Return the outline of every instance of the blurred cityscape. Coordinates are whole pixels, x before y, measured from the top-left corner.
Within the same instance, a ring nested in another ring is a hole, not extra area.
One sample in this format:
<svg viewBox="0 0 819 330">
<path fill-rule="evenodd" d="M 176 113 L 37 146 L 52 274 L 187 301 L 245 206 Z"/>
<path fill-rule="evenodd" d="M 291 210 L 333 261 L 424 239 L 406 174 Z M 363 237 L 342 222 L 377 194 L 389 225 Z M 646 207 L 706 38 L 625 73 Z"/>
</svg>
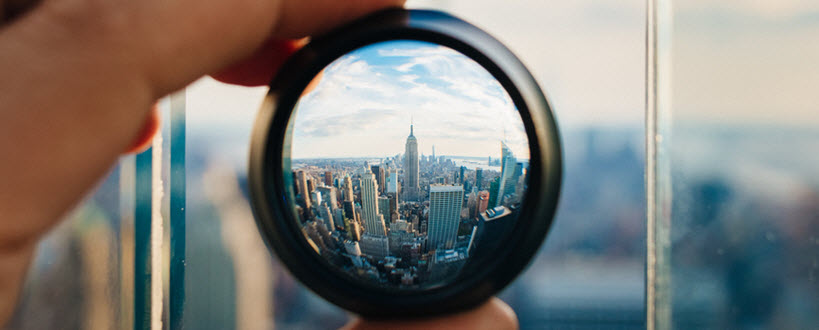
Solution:
<svg viewBox="0 0 819 330">
<path fill-rule="evenodd" d="M 504 142 L 500 142 L 501 159 L 435 155 L 434 144 L 431 155 L 418 154 L 418 141 L 411 124 L 403 153 L 379 159 L 354 158 L 292 159 L 291 201 L 297 201 L 293 211 L 310 246 L 340 271 L 372 284 L 408 288 L 420 288 L 445 284 L 456 276 L 467 261 L 477 255 L 488 254 L 497 246 L 501 229 L 513 226 L 526 186 L 528 162 L 518 160 Z"/>
<path fill-rule="evenodd" d="M 819 242 L 819 175 L 815 166 L 819 156 L 800 153 L 819 144 L 819 133 L 789 128 L 698 127 L 687 132 L 678 129 L 674 167 L 675 220 L 672 230 L 673 321 L 679 327 L 812 328 L 819 310 L 816 261 Z M 642 133 L 640 129 L 590 128 L 563 131 L 566 170 L 559 211 L 546 242 L 529 268 L 499 296 L 514 308 L 523 329 L 544 328 L 605 328 L 644 329 L 644 257 L 645 249 Z M 270 257 L 257 232 L 248 206 L 245 167 L 230 152 L 244 153 L 238 141 L 220 145 L 214 138 L 192 137 L 187 153 L 187 213 L 184 323 L 186 328 L 331 328 L 343 325 L 350 316 L 299 285 L 276 260 Z M 132 236 L 121 207 L 127 202 L 127 170 L 117 169 L 67 222 L 55 230 L 41 246 L 10 329 L 75 328 L 117 328 L 128 323 L 128 301 L 133 301 Z"/>
</svg>

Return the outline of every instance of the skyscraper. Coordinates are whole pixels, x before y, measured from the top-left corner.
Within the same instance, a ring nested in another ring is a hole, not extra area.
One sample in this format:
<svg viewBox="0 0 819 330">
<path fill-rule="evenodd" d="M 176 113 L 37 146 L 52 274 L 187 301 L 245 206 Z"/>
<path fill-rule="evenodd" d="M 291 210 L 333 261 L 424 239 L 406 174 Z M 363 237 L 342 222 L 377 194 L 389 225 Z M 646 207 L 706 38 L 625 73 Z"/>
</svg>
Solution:
<svg viewBox="0 0 819 330">
<path fill-rule="evenodd" d="M 372 172 L 375 176 L 376 180 L 378 184 L 380 194 L 384 194 L 386 185 L 385 182 L 386 181 L 385 174 L 385 170 L 384 165 L 374 165 L 370 167 Z"/>
<path fill-rule="evenodd" d="M 471 219 L 475 219 L 477 215 L 478 200 L 478 196 L 477 188 L 473 188 L 472 192 L 469 194 L 468 199 L 467 205 L 468 213 L 468 218 Z"/>
<path fill-rule="evenodd" d="M 324 184 L 329 187 L 333 185 L 333 179 L 332 172 L 329 171 L 325 171 L 324 176 Z"/>
<path fill-rule="evenodd" d="M 489 192 L 484 190 L 485 191 L 480 191 L 478 194 L 478 198 L 477 202 L 478 204 L 477 209 L 477 213 L 479 214 L 485 212 L 487 209 L 489 204 L 490 194 Z"/>
<path fill-rule="evenodd" d="M 428 223 L 428 239 L 427 248 L 431 250 L 440 248 L 451 249 L 455 246 L 460 219 L 461 207 L 463 200 L 463 186 L 459 185 L 430 185 L 430 201 Z"/>
<path fill-rule="evenodd" d="M 389 177 L 387 179 L 387 193 L 397 194 L 399 190 L 399 186 L 397 173 L 391 173 Z"/>
<path fill-rule="evenodd" d="M 317 207 L 321 205 L 322 203 L 322 196 L 321 192 L 317 190 L 313 190 L 310 195 L 312 199 L 312 201 Z"/>
<path fill-rule="evenodd" d="M 319 207 L 319 212 L 324 222 L 324 224 L 328 230 L 332 232 L 334 229 L 335 225 L 332 213 L 330 209 L 327 205 L 326 202 Z"/>
<path fill-rule="evenodd" d="M 350 177 L 346 176 L 344 179 L 343 187 L 344 201 L 354 201 L 354 197 L 352 181 Z"/>
<path fill-rule="evenodd" d="M 517 182 L 517 178 L 515 175 L 517 162 L 515 157 L 510 148 L 503 142 L 501 142 L 502 152 L 502 156 L 501 160 L 502 168 L 497 197 L 494 206 L 500 206 L 503 204 L 504 198 L 507 195 L 514 192 Z"/>
<path fill-rule="evenodd" d="M 332 211 L 338 208 L 338 204 L 337 189 L 333 187 L 329 186 L 321 186 L 315 190 L 321 193 L 322 202 L 327 203 L 331 211 Z"/>
<path fill-rule="evenodd" d="M 344 218 L 344 211 L 342 208 L 338 208 L 333 211 L 333 215 L 334 225 L 337 227 L 345 228 Z"/>
<path fill-rule="evenodd" d="M 413 201 L 418 201 L 420 196 L 419 195 L 420 188 L 419 183 L 419 168 L 418 147 L 417 140 L 413 133 L 413 125 L 411 125 L 411 131 L 406 141 L 404 159 L 404 200 Z"/>
<path fill-rule="evenodd" d="M 297 172 L 297 184 L 300 196 L 301 196 L 304 216 L 307 220 L 312 218 L 311 206 L 312 208 L 311 197 L 307 185 L 307 177 L 310 175 L 301 170 Z"/>
<path fill-rule="evenodd" d="M 390 220 L 390 201 L 388 197 L 384 196 L 379 196 L 378 198 L 378 202 L 379 214 L 383 215 L 386 220 Z"/>
<path fill-rule="evenodd" d="M 479 191 L 480 190 L 482 189 L 483 173 L 483 169 L 479 167 L 477 168 L 476 169 L 476 175 L 475 184 Z"/>
<path fill-rule="evenodd" d="M 378 186 L 374 176 L 371 172 L 363 175 L 360 181 L 362 216 L 366 232 L 372 235 L 382 236 L 386 236 L 384 217 L 379 213 L 378 196 L 377 192 Z"/>
</svg>

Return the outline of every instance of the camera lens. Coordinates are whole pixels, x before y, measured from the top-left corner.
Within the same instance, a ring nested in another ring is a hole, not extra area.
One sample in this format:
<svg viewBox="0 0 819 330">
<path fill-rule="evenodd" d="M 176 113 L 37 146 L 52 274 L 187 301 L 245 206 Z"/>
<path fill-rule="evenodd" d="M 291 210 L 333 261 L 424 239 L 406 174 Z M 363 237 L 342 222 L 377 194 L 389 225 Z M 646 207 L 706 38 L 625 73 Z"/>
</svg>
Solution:
<svg viewBox="0 0 819 330">
<path fill-rule="evenodd" d="M 504 46 L 476 28 L 453 17 L 439 12 L 394 10 L 372 16 L 313 42 L 294 56 L 275 79 L 257 120 L 251 148 L 250 183 L 257 223 L 267 242 L 298 279 L 327 299 L 343 307 L 368 316 L 399 317 L 423 316 L 459 310 L 480 303 L 512 280 L 530 260 L 547 233 L 557 200 L 561 176 L 560 151 L 555 124 L 544 96 L 524 67 Z"/>
</svg>

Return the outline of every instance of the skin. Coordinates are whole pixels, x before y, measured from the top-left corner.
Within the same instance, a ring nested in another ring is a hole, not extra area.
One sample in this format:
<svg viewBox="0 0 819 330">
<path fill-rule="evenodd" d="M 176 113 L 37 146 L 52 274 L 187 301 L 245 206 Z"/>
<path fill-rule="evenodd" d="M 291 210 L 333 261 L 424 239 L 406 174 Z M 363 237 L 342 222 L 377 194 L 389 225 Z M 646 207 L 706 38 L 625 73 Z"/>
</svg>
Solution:
<svg viewBox="0 0 819 330">
<path fill-rule="evenodd" d="M 304 42 L 302 38 L 317 34 L 376 10 L 403 5 L 403 0 L 173 0 L 112 1 L 108 0 L 0 0 L 0 155 L 0 281 L 0 326 L 12 313 L 36 243 L 51 228 L 99 181 L 123 153 L 142 150 L 158 128 L 155 101 L 207 74 L 223 81 L 244 85 L 265 85 L 288 56 Z M 517 327 L 516 317 L 509 307 L 495 298 L 475 310 L 442 318 L 410 321 L 370 321 L 357 319 L 348 325 L 348 329 L 401 328 L 407 329 L 462 328 L 508 329 Z"/>
</svg>

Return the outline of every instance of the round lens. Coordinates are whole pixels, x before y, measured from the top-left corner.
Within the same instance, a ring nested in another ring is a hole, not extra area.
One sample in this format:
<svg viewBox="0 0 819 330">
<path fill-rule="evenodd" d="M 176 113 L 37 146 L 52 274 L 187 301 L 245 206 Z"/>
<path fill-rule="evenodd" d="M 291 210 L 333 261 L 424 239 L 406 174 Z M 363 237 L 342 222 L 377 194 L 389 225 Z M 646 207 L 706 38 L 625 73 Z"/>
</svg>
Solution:
<svg viewBox="0 0 819 330">
<path fill-rule="evenodd" d="M 290 118 L 283 158 L 285 196 L 302 239 L 335 271 L 358 282 L 389 289 L 422 290 L 449 284 L 458 279 L 465 265 L 491 258 L 495 250 L 503 247 L 509 231 L 515 224 L 527 191 L 529 167 L 529 143 L 522 118 L 505 89 L 486 69 L 468 57 L 448 47 L 420 41 L 400 40 L 376 43 L 353 51 L 332 62 L 311 82 L 300 98 Z"/>
</svg>

